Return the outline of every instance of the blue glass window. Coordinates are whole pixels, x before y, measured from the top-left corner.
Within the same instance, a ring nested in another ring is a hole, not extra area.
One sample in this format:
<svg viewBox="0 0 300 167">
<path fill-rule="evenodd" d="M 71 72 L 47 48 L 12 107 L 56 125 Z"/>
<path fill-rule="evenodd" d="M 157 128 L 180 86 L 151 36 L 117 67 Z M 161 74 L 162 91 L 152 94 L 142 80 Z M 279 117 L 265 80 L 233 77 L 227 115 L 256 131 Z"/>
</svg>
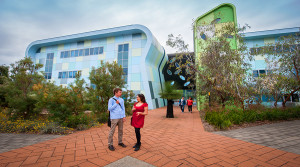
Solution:
<svg viewBox="0 0 300 167">
<path fill-rule="evenodd" d="M 128 47 L 129 45 L 128 44 L 124 44 L 124 50 L 122 51 L 128 51 Z"/>
<path fill-rule="evenodd" d="M 52 69 L 53 63 L 54 53 L 47 53 L 46 59 L 45 70 L 45 79 L 51 79 L 52 73 Z"/>
<path fill-rule="evenodd" d="M 84 52 L 83 49 L 80 49 L 79 52 L 79 56 L 84 56 Z"/>
<path fill-rule="evenodd" d="M 123 73 L 123 77 L 127 83 L 128 69 L 128 56 L 129 44 L 120 44 L 122 45 L 118 45 L 118 54 L 117 61 L 118 59 L 118 64 L 122 66 L 124 74 Z"/>
<path fill-rule="evenodd" d="M 60 58 L 64 58 L 64 51 L 62 51 L 60 57 Z"/>
<path fill-rule="evenodd" d="M 259 76 L 258 71 L 259 70 L 253 70 L 253 77 L 258 77 Z"/>
<path fill-rule="evenodd" d="M 73 78 L 76 78 L 77 71 L 73 71 Z"/>
<path fill-rule="evenodd" d="M 75 50 L 72 50 L 71 53 L 71 57 L 75 57 Z"/>
<path fill-rule="evenodd" d="M 99 54 L 103 54 L 103 47 L 100 47 Z"/>
<path fill-rule="evenodd" d="M 59 72 L 58 78 L 61 79 L 62 77 L 62 72 Z"/>
<path fill-rule="evenodd" d="M 97 48 L 94 48 L 94 55 L 98 55 L 99 53 L 99 47 L 95 47 Z"/>
<path fill-rule="evenodd" d="M 64 58 L 66 58 L 70 57 L 70 52 L 69 51 L 65 51 Z"/>
<path fill-rule="evenodd" d="M 67 72 L 62 72 L 62 76 L 63 80 L 65 78 L 67 78 Z"/>
<path fill-rule="evenodd" d="M 128 68 L 123 68 L 124 75 L 128 75 Z"/>
<path fill-rule="evenodd" d="M 85 56 L 89 56 L 89 48 L 88 48 L 86 49 L 85 50 Z"/>
<path fill-rule="evenodd" d="M 75 51 L 75 57 L 78 57 L 78 52 L 80 51 L 76 50 Z"/>
<path fill-rule="evenodd" d="M 71 71 L 69 71 L 69 78 L 73 78 L 73 72 Z"/>
<path fill-rule="evenodd" d="M 90 55 L 93 55 L 94 53 L 94 48 L 90 48 Z"/>
<path fill-rule="evenodd" d="M 128 59 L 128 51 L 124 51 L 126 52 L 123 52 L 123 59 Z"/>
</svg>

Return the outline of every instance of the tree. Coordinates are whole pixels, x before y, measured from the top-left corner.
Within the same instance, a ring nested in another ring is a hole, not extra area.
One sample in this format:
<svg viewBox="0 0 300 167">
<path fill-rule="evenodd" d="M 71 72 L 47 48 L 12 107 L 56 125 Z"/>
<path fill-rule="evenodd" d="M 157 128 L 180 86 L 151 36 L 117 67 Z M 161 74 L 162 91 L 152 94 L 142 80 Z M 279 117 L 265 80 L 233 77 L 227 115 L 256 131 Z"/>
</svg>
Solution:
<svg viewBox="0 0 300 167">
<path fill-rule="evenodd" d="M 300 34 L 292 34 L 294 35 L 284 36 L 280 37 L 277 42 L 261 47 L 255 49 L 252 54 L 254 55 L 263 54 L 267 55 L 266 59 L 270 66 L 273 74 L 277 76 L 276 81 L 278 87 L 280 85 L 281 92 L 286 95 L 282 103 L 282 106 L 285 107 L 286 103 L 289 99 L 291 95 L 300 90 L 300 44 L 299 46 L 300 40 Z"/>
<path fill-rule="evenodd" d="M 0 112 L 2 107 L 7 107 L 8 105 L 5 99 L 5 92 L 3 86 L 4 86 L 4 82 L 7 81 L 7 80 L 9 76 L 9 67 L 4 65 L 1 65 L 0 68 Z"/>
<path fill-rule="evenodd" d="M 179 99 L 182 95 L 182 91 L 178 90 L 175 85 L 176 84 L 172 85 L 171 86 L 171 82 L 165 82 L 164 87 L 162 91 L 162 92 L 159 93 L 160 97 L 164 99 L 167 99 L 167 109 L 166 118 L 174 118 L 173 109 L 173 102 L 174 104 L 173 100 L 175 99 Z"/>
<path fill-rule="evenodd" d="M 198 97 L 201 92 L 212 92 L 218 96 L 222 104 L 224 105 L 225 101 L 229 99 L 228 97 L 234 97 L 235 101 L 244 107 L 244 100 L 249 96 L 247 90 L 246 84 L 247 72 L 251 65 L 247 62 L 253 58 L 247 54 L 245 45 L 241 33 L 248 27 L 246 26 L 237 29 L 233 24 L 226 24 L 222 28 L 214 30 L 214 36 L 210 38 L 206 37 L 199 41 L 196 45 L 200 48 L 201 52 L 199 53 L 195 53 L 195 61 L 192 61 L 192 57 L 187 59 L 186 63 L 179 62 L 177 66 L 174 61 L 170 62 L 171 64 L 175 64 L 178 70 L 184 70 L 190 71 L 188 79 L 196 79 Z M 177 48 L 179 52 L 185 52 L 183 53 L 178 53 L 179 56 L 175 59 L 182 59 L 181 55 L 189 53 L 188 49 L 188 45 L 186 45 L 180 36 L 175 38 L 171 33 L 168 37 L 167 45 L 174 48 Z M 197 34 L 203 35 L 206 32 L 199 28 Z M 210 31 L 208 28 L 206 31 Z"/>
<path fill-rule="evenodd" d="M 11 69 L 9 78 L 4 85 L 5 93 L 5 98 L 8 103 L 9 108 L 11 113 L 12 113 L 14 118 L 21 118 L 28 119 L 31 117 L 36 116 L 40 111 L 35 108 L 37 101 L 34 97 L 33 89 L 33 85 L 43 82 L 45 80 L 43 75 L 40 74 L 36 71 L 44 65 L 40 64 L 34 64 L 30 58 L 25 58 L 11 65 Z"/>
<path fill-rule="evenodd" d="M 107 62 L 105 63 L 101 60 L 101 65 L 98 69 L 92 68 L 92 71 L 90 72 L 90 76 L 89 78 L 92 85 L 89 89 L 89 99 L 91 102 L 93 111 L 98 114 L 105 113 L 107 112 L 109 98 L 113 96 L 113 89 L 117 87 L 120 88 L 124 88 L 125 86 L 125 81 L 122 77 L 123 73 L 123 71 L 122 67 L 115 62 L 111 63 Z"/>
</svg>

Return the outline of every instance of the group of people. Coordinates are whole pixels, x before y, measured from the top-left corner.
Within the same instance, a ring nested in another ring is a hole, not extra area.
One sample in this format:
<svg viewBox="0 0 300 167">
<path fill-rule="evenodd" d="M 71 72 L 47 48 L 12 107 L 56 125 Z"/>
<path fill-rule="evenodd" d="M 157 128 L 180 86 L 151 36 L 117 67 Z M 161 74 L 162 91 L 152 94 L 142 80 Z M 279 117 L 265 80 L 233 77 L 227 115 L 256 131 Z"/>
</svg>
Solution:
<svg viewBox="0 0 300 167">
<path fill-rule="evenodd" d="M 124 100 L 121 98 L 122 94 L 122 89 L 118 88 L 113 89 L 114 97 L 110 98 L 108 104 L 108 109 L 110 113 L 110 118 L 111 123 L 110 125 L 111 127 L 108 138 L 108 146 L 109 150 L 113 151 L 116 149 L 113 145 L 113 136 L 117 125 L 118 127 L 118 145 L 122 147 L 128 147 L 122 142 L 123 136 L 123 124 L 126 120 Z M 131 125 L 134 127 L 137 141 L 135 145 L 133 146 L 134 150 L 135 151 L 136 151 L 140 150 L 141 144 L 141 135 L 140 130 L 143 126 L 145 117 L 148 113 L 148 104 L 146 103 L 145 96 L 142 94 L 138 94 L 136 98 L 138 102 L 135 102 L 133 106 L 132 111 Z M 186 101 L 185 102 L 184 97 L 181 98 L 179 102 L 182 112 L 184 112 L 184 107 L 187 103 L 189 110 L 189 112 L 192 112 L 192 109 L 193 101 L 191 97 Z"/>
<path fill-rule="evenodd" d="M 182 96 L 182 97 L 179 101 L 179 105 L 183 114 L 184 110 L 184 106 L 187 105 L 188 106 L 188 110 L 191 114 L 192 112 L 193 101 L 191 97 L 189 97 L 189 99 L 185 101 L 184 96 Z"/>
<path fill-rule="evenodd" d="M 123 142 L 122 140 L 123 136 L 123 124 L 125 121 L 125 108 L 124 101 L 121 97 L 122 93 L 122 89 L 118 88 L 113 89 L 114 97 L 110 98 L 108 104 L 108 109 L 110 113 L 111 127 L 109 134 L 108 141 L 108 146 L 109 150 L 113 151 L 116 149 L 113 145 L 113 137 L 115 130 L 116 126 L 118 126 L 118 145 L 122 147 L 127 147 Z M 141 145 L 141 138 L 140 129 L 143 128 L 145 115 L 149 114 L 148 113 L 148 105 L 145 100 L 145 96 L 142 94 L 138 94 L 136 98 L 137 98 L 137 102 L 134 103 L 132 110 L 133 112 L 131 120 L 131 125 L 135 128 L 135 132 L 137 141 L 135 145 L 133 146 L 134 150 L 134 151 L 138 151 L 140 149 Z"/>
</svg>

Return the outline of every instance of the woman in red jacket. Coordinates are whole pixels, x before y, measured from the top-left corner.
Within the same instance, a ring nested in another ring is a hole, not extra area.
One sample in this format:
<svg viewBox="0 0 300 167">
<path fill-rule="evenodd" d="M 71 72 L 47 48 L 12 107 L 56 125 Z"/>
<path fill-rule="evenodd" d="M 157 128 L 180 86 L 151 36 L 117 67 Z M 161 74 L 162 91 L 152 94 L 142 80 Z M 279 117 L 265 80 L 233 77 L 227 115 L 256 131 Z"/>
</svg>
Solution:
<svg viewBox="0 0 300 167">
<path fill-rule="evenodd" d="M 193 101 L 191 97 L 187 100 L 188 109 L 190 113 L 191 112 L 192 114 L 192 109 Z"/>
<path fill-rule="evenodd" d="M 137 142 L 137 143 L 132 147 L 136 149 L 133 151 L 137 151 L 140 149 L 141 143 L 141 139 L 140 128 L 142 128 L 144 124 L 145 115 L 149 114 L 148 113 L 148 105 L 145 100 L 145 98 L 143 94 L 138 94 L 137 97 L 137 101 L 134 105 L 132 110 L 133 112 L 131 124 L 135 129 L 136 136 Z"/>
</svg>

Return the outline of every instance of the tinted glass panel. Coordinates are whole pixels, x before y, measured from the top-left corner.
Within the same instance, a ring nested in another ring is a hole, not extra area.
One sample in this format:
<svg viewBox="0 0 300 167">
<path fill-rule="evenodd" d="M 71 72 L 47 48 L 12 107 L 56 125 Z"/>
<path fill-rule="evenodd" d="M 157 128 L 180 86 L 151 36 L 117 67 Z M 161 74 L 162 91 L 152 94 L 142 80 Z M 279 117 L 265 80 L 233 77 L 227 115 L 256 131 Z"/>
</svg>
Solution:
<svg viewBox="0 0 300 167">
<path fill-rule="evenodd" d="M 94 48 L 90 48 L 90 55 L 93 55 L 94 53 Z"/>
<path fill-rule="evenodd" d="M 128 51 L 124 52 L 123 53 L 123 59 L 128 59 Z"/>
<path fill-rule="evenodd" d="M 118 48 L 118 52 L 124 51 L 123 50 L 123 45 L 119 45 Z"/>
<path fill-rule="evenodd" d="M 73 78 L 76 78 L 77 71 L 73 71 Z"/>
<path fill-rule="evenodd" d="M 75 57 L 78 57 L 78 50 L 75 50 Z"/>
<path fill-rule="evenodd" d="M 100 47 L 99 54 L 103 54 L 103 47 Z"/>
<path fill-rule="evenodd" d="M 98 55 L 99 53 L 99 47 L 95 47 L 97 48 L 94 48 L 94 55 Z"/>
<path fill-rule="evenodd" d="M 58 78 L 62 78 L 62 72 L 59 72 L 59 74 Z"/>
<path fill-rule="evenodd" d="M 73 72 L 71 71 L 69 71 L 69 78 L 73 78 Z"/>
<path fill-rule="evenodd" d="M 122 51 L 128 51 L 128 44 L 124 44 L 124 50 Z"/>
<path fill-rule="evenodd" d="M 84 53 L 82 48 L 81 50 L 80 48 L 79 52 L 79 56 L 83 56 L 83 52 Z"/>
<path fill-rule="evenodd" d="M 75 50 L 72 50 L 71 53 L 71 57 L 75 57 Z"/>
<path fill-rule="evenodd" d="M 89 49 L 85 49 L 85 56 L 88 56 L 89 54 Z"/>
</svg>

